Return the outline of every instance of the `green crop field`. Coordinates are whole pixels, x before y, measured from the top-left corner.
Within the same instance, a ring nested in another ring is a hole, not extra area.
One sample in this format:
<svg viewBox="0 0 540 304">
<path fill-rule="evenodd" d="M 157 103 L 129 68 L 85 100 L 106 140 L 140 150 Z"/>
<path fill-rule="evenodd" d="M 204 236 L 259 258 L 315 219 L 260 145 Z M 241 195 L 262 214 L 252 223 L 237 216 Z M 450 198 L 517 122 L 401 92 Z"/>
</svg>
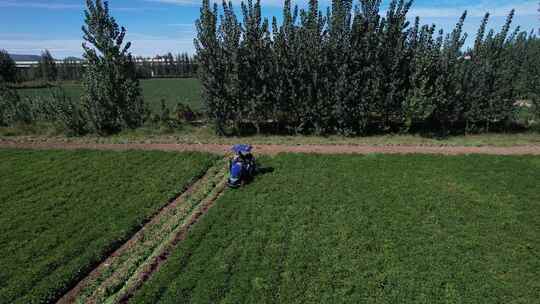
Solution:
<svg viewBox="0 0 540 304">
<path fill-rule="evenodd" d="M 161 100 L 164 99 L 167 105 L 172 108 L 180 101 L 196 110 L 201 110 L 202 105 L 200 92 L 201 88 L 200 82 L 196 79 L 192 78 L 167 78 L 165 79 L 149 79 L 140 81 L 143 94 L 145 100 L 150 106 L 153 111 L 158 111 L 160 108 Z M 75 100 L 79 100 L 82 93 L 82 88 L 80 84 L 72 83 L 68 83 L 61 85 L 68 96 Z M 43 96 L 49 94 L 49 89 L 20 89 L 19 92 L 24 96 Z"/>
<path fill-rule="evenodd" d="M 69 152 L 51 151 L 0 150 L 0 303 L 48 303 L 58 298 L 124 242 L 171 199 L 206 171 L 215 162 L 215 157 L 208 154 L 152 152 L 108 152 L 86 151 Z"/>
<path fill-rule="evenodd" d="M 159 109 L 161 99 L 165 99 L 166 103 L 171 107 L 175 106 L 179 101 L 197 110 L 202 110 L 201 91 L 201 85 L 198 79 L 190 78 L 184 78 L 182 79 L 156 79 L 142 80 L 141 85 L 145 99 L 152 107 L 155 110 Z"/>
<path fill-rule="evenodd" d="M 263 164 L 274 167 L 276 172 L 258 177 L 254 183 L 237 191 L 228 191 L 199 223 L 158 272 L 137 293 L 131 303 L 534 303 L 540 298 L 540 185 L 540 157 L 461 156 L 457 157 L 412 155 L 406 156 L 329 156 L 281 155 L 274 158 L 263 158 Z"/>
</svg>

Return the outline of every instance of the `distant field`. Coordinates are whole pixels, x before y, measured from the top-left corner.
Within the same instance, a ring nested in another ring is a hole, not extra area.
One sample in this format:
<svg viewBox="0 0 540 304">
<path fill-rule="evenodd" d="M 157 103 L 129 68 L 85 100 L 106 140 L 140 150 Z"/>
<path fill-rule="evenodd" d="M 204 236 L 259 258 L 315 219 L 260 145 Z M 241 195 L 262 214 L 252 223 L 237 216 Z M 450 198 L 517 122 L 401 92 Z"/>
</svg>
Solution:
<svg viewBox="0 0 540 304">
<path fill-rule="evenodd" d="M 202 107 L 200 92 L 201 87 L 199 80 L 192 78 L 183 78 L 175 79 L 168 78 L 166 79 L 155 79 L 141 80 L 141 86 L 144 98 L 150 105 L 152 110 L 156 111 L 160 109 L 161 99 L 164 99 L 169 106 L 173 107 L 179 102 L 190 105 L 194 109 L 200 110 Z M 67 95 L 75 100 L 79 100 L 82 92 L 82 88 L 80 84 L 67 83 L 62 85 Z M 48 94 L 49 89 L 20 89 L 19 92 L 24 96 L 38 96 Z"/>
<path fill-rule="evenodd" d="M 173 107 L 179 102 L 190 105 L 193 109 L 202 110 L 201 91 L 201 86 L 198 79 L 190 78 L 184 78 L 182 79 L 156 79 L 142 80 L 141 85 L 145 100 L 150 103 L 155 110 L 159 109 L 161 99 L 165 99 L 167 104 Z"/>
<path fill-rule="evenodd" d="M 49 303 L 62 294 L 138 230 L 144 222 L 166 204 L 168 200 L 201 175 L 216 159 L 209 154 L 149 152 L 106 152 L 84 151 L 73 152 L 0 150 L 0 303 Z"/>
<path fill-rule="evenodd" d="M 274 173 L 258 177 L 254 183 L 240 190 L 227 192 L 198 224 L 161 269 L 147 282 L 130 303 L 534 303 L 540 296 L 540 261 L 538 253 L 540 246 L 540 157 L 461 156 L 457 157 L 410 155 L 406 156 L 329 156 L 281 155 L 274 158 L 263 158 L 263 164 L 274 167 Z"/>
</svg>

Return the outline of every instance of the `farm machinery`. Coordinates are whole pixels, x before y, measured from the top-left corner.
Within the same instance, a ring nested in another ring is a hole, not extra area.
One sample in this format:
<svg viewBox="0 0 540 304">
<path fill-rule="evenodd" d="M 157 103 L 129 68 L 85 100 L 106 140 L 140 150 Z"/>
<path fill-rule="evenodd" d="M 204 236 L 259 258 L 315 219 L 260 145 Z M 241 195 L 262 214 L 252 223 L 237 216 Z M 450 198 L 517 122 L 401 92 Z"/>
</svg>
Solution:
<svg viewBox="0 0 540 304">
<path fill-rule="evenodd" d="M 252 145 L 239 144 L 232 147 L 232 151 L 234 154 L 233 158 L 230 161 L 229 166 L 230 176 L 228 180 L 228 186 L 231 188 L 238 188 L 247 183 L 252 181 L 257 171 L 257 167 L 255 159 L 252 153 Z"/>
</svg>

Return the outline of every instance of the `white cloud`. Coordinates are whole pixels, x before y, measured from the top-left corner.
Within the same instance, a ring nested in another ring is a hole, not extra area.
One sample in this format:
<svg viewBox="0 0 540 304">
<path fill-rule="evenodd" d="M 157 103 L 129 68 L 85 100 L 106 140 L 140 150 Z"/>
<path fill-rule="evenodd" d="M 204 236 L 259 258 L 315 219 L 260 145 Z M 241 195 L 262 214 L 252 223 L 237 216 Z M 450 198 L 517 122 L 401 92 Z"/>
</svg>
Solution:
<svg viewBox="0 0 540 304">
<path fill-rule="evenodd" d="M 191 28 L 195 27 L 194 23 L 170 23 L 172 24 L 168 24 L 168 26 L 181 27 L 187 27 Z"/>
<path fill-rule="evenodd" d="M 70 3 L 62 3 L 50 1 L 46 1 L 12 0 L 0 0 L 0 7 L 9 8 L 45 9 L 52 10 L 82 10 L 86 8 L 82 0 L 78 4 Z M 139 11 L 154 10 L 159 8 L 151 7 L 142 7 L 138 6 L 128 7 L 118 7 L 114 6 L 114 2 L 109 5 L 113 11 Z"/>
<path fill-rule="evenodd" d="M 493 2 L 483 1 L 479 4 L 474 4 L 462 6 L 439 7 L 435 6 L 425 6 L 413 5 L 410 14 L 425 17 L 451 17 L 460 16 L 464 10 L 468 10 L 470 16 L 482 16 L 488 11 L 494 16 L 505 16 L 514 7 L 517 15 L 532 15 L 537 14 L 538 5 L 537 1 L 528 0 L 521 3 L 498 5 L 493 4 Z M 45 1 L 41 0 L 37 1 L 27 0 L 0 0 L 0 7 L 42 8 L 45 9 L 84 9 L 82 2 L 78 4 L 70 3 L 60 3 L 52 1 Z M 202 0 L 143 0 L 146 2 L 170 4 L 185 6 L 199 6 Z M 279 7 L 283 5 L 284 0 L 262 0 L 262 5 L 265 6 Z M 111 7 L 116 10 L 131 11 L 141 10 L 144 8 L 135 6 L 131 7 Z M 294 2 L 300 6 L 306 6 L 307 1 L 298 0 Z M 320 1 L 320 6 L 323 7 L 329 4 L 329 0 Z M 242 0 L 232 0 L 233 4 L 239 4 Z M 214 0 L 214 2 L 221 3 L 221 0 Z M 156 9 L 146 7 L 144 9 Z"/>
<path fill-rule="evenodd" d="M 84 42 L 80 39 L 62 39 L 46 40 L 36 39 L 20 40 L 4 39 L 0 37 L 0 45 L 10 53 L 17 54 L 30 54 L 39 55 L 43 49 L 47 49 L 57 58 L 64 58 L 68 56 L 79 56 L 83 53 L 82 44 Z M 173 38 L 144 35 L 138 35 L 136 34 L 126 39 L 132 42 L 131 52 L 135 55 L 146 56 L 153 56 L 158 54 L 162 54 L 170 52 L 174 54 L 180 52 L 194 53 L 193 39 L 189 37 L 183 38 Z"/>
<path fill-rule="evenodd" d="M 182 52 L 194 53 L 193 37 L 195 37 L 194 31 L 190 30 L 189 32 L 181 33 L 177 36 L 161 36 L 137 33 L 128 33 L 126 36 L 126 41 L 131 41 L 132 43 L 131 51 L 134 55 L 147 56 L 153 56 L 159 54 L 164 54 L 170 52 L 174 54 Z"/>
<path fill-rule="evenodd" d="M 143 40 L 133 40 L 131 52 L 135 55 L 148 56 L 153 56 L 159 54 L 164 54 L 170 52 L 174 54 L 182 52 L 194 53 L 195 49 L 194 50 L 193 39 L 184 38 L 186 39 L 165 39 Z"/>
<path fill-rule="evenodd" d="M 170 4 L 186 6 L 197 6 L 201 5 L 202 1 L 200 0 L 144 0 L 150 2 Z M 267 5 L 275 7 L 275 6 L 279 6 L 279 7 L 283 6 L 284 0 L 260 0 L 263 7 Z M 301 6 L 308 2 L 306 1 L 294 1 Z M 233 4 L 237 5 L 241 3 L 241 0 L 232 0 Z M 221 5 L 222 0 L 215 1 L 216 2 Z M 228 2 L 230 0 L 225 0 Z M 326 2 L 325 0 L 321 2 Z M 247 2 L 246 0 L 243 2 Z"/>
<path fill-rule="evenodd" d="M 0 7 L 10 7 L 31 8 L 54 9 L 82 9 L 84 5 L 80 4 L 56 3 L 49 1 L 32 1 L 10 0 L 0 0 Z"/>
<path fill-rule="evenodd" d="M 483 3 L 475 5 L 454 7 L 413 7 L 409 14 L 412 16 L 439 18 L 450 17 L 459 17 L 466 9 L 468 12 L 468 16 L 473 17 L 483 17 L 487 11 L 491 16 L 498 17 L 507 16 L 512 9 L 516 9 L 516 16 L 528 16 L 537 14 L 538 4 L 536 1 L 528 1 L 528 2 L 516 4 L 508 4 L 495 6 L 488 3 Z"/>
<path fill-rule="evenodd" d="M 144 1 L 150 2 L 154 2 L 170 4 L 183 5 L 200 5 L 201 3 L 201 1 L 191 0 L 146 0 Z"/>
<path fill-rule="evenodd" d="M 488 1 L 484 0 L 479 3 L 472 0 L 470 5 L 452 6 L 445 7 L 431 6 L 421 6 L 417 4 L 413 4 L 411 11 L 411 15 L 426 17 L 458 17 L 462 14 L 464 10 L 468 10 L 469 16 L 482 17 L 488 11 L 494 16 L 506 16 L 512 8 L 516 9 L 516 15 L 529 15 L 538 14 L 538 2 L 534 0 L 530 0 L 520 1 L 521 3 L 507 4 L 494 4 L 494 1 Z M 143 0 L 147 2 L 170 4 L 184 6 L 199 6 L 202 0 Z M 282 7 L 285 0 L 261 0 L 262 6 Z M 301 7 L 307 7 L 307 1 L 298 0 L 292 2 L 297 4 Z M 321 8 L 330 4 L 331 0 L 323 0 L 318 2 Z M 238 5 L 243 0 L 232 0 L 233 4 Z M 213 0 L 221 5 L 222 0 Z M 355 4 L 359 3 L 355 0 Z"/>
<path fill-rule="evenodd" d="M 82 41 L 77 39 L 61 39 L 49 40 L 31 39 L 17 40 L 5 39 L 0 41 L 0 45 L 10 53 L 19 54 L 33 54 L 38 55 L 42 50 L 47 49 L 51 51 L 55 57 L 64 57 L 72 55 L 79 55 L 83 52 L 81 47 Z"/>
</svg>

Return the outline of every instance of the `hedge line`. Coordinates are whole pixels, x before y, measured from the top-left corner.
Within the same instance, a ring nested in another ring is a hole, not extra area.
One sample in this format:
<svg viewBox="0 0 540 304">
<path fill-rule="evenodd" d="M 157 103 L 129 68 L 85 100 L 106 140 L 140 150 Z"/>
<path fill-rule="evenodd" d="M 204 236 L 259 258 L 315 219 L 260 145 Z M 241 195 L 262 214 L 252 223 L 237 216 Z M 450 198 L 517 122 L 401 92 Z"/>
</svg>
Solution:
<svg viewBox="0 0 540 304">
<path fill-rule="evenodd" d="M 231 3 L 211 6 L 208 0 L 203 0 L 199 19 L 196 24 L 198 34 L 195 41 L 207 111 L 220 133 L 245 131 L 247 121 L 258 130 L 271 123 L 273 132 L 284 131 L 299 133 L 359 135 L 374 132 L 405 131 L 421 131 L 447 133 L 475 132 L 511 129 L 517 112 L 516 100 L 525 99 L 538 104 L 540 73 L 540 42 L 533 32 L 509 31 L 515 11 L 509 13 L 506 23 L 500 31 L 486 30 L 490 14 L 486 14 L 476 36 L 474 46 L 464 50 L 467 34 L 462 31 L 467 12 L 460 18 L 452 32 L 446 34 L 432 25 L 422 25 L 418 17 L 411 25 L 406 18 L 413 1 L 392 0 L 384 16 L 380 12 L 380 0 L 360 0 L 358 4 L 350 0 L 334 0 L 324 15 L 319 9 L 318 1 L 311 0 L 307 9 L 292 7 L 290 0 L 285 0 L 281 25 L 274 16 L 271 21 L 262 17 L 260 0 L 242 3 L 242 16 L 237 16 Z"/>
</svg>

